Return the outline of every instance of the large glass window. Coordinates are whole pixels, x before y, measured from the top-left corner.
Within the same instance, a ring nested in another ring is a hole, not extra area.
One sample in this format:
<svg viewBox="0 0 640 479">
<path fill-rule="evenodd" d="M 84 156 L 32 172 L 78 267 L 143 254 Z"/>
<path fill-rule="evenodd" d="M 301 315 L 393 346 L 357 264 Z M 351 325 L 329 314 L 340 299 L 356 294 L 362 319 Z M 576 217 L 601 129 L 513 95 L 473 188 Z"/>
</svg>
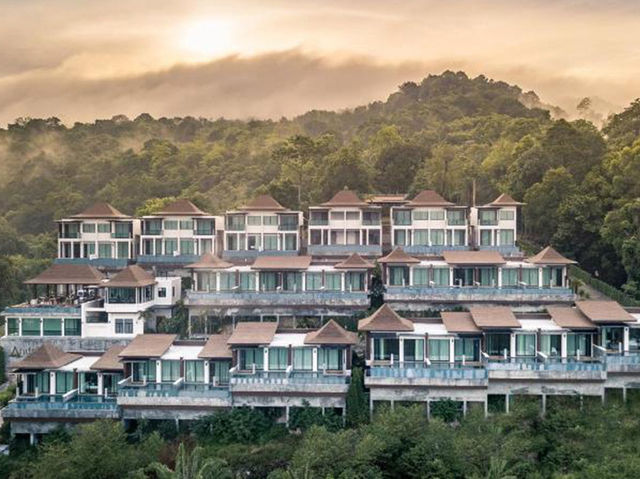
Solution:
<svg viewBox="0 0 640 479">
<path fill-rule="evenodd" d="M 569 357 L 586 356 L 591 356 L 592 335 L 587 333 L 569 333 L 567 336 L 567 354 Z"/>
<path fill-rule="evenodd" d="M 479 220 L 480 225 L 497 225 L 497 211 L 489 209 L 482 209 L 484 210 L 479 210 L 478 214 Z"/>
<path fill-rule="evenodd" d="M 465 211 L 457 209 L 455 210 L 447 210 L 447 223 L 452 226 L 461 225 L 465 225 L 466 221 Z"/>
<path fill-rule="evenodd" d="M 117 318 L 115 321 L 115 334 L 133 334 L 133 319 L 129 318 Z"/>
<path fill-rule="evenodd" d="M 164 240 L 164 251 L 165 255 L 173 255 L 178 249 L 178 240 L 175 238 L 168 238 Z"/>
<path fill-rule="evenodd" d="M 480 286 L 487 287 L 497 287 L 497 268 L 485 268 L 483 267 L 478 269 L 479 280 Z"/>
<path fill-rule="evenodd" d="M 501 245 L 514 245 L 515 241 L 514 240 L 514 230 L 500 230 L 499 234 L 500 244 Z"/>
<path fill-rule="evenodd" d="M 325 289 L 329 291 L 339 291 L 343 288 L 341 286 L 342 280 L 342 273 L 325 273 Z"/>
<path fill-rule="evenodd" d="M 180 242 L 180 254 L 185 255 L 194 255 L 195 253 L 195 248 L 194 244 L 195 244 L 193 239 L 181 239 Z"/>
<path fill-rule="evenodd" d="M 185 381 L 192 383 L 200 383 L 204 382 L 204 361 L 200 360 L 186 360 L 185 363 Z"/>
<path fill-rule="evenodd" d="M 414 230 L 413 235 L 413 244 L 419 246 L 425 246 L 429 244 L 429 241 L 428 230 L 424 229 L 422 230 Z"/>
<path fill-rule="evenodd" d="M 276 215 L 271 215 L 269 216 L 264 216 L 263 219 L 263 224 L 266 226 L 274 226 L 278 225 L 278 216 Z"/>
<path fill-rule="evenodd" d="M 544 267 L 543 270 L 543 287 L 563 287 L 563 267 Z"/>
<path fill-rule="evenodd" d="M 98 254 L 99 258 L 112 258 L 112 247 L 111 243 L 98 243 Z"/>
<path fill-rule="evenodd" d="M 602 347 L 608 350 L 613 351 L 617 351 L 620 349 L 620 345 L 623 344 L 624 328 L 622 327 L 615 326 L 613 327 L 602 327 Z"/>
<path fill-rule="evenodd" d="M 64 318 L 64 336 L 81 336 L 81 318 Z"/>
<path fill-rule="evenodd" d="M 510 210 L 500 210 L 499 213 L 499 219 L 502 221 L 510 221 L 514 220 L 515 216 L 514 211 Z"/>
<path fill-rule="evenodd" d="M 230 291 L 234 289 L 236 285 L 236 272 L 219 272 L 220 278 L 220 291 Z"/>
<path fill-rule="evenodd" d="M 180 360 L 161 360 L 161 382 L 173 382 L 177 381 L 180 377 Z"/>
<path fill-rule="evenodd" d="M 399 340 L 396 338 L 374 338 L 373 342 L 374 356 L 374 360 L 378 360 L 385 361 L 390 360 L 392 355 L 393 355 L 395 361 L 399 361 Z"/>
<path fill-rule="evenodd" d="M 259 272 L 260 288 L 261 291 L 276 291 L 277 285 L 278 287 L 278 282 L 277 273 L 273 272 Z"/>
<path fill-rule="evenodd" d="M 262 223 L 262 217 L 257 215 L 251 215 L 247 216 L 247 225 L 256 226 L 260 226 Z"/>
<path fill-rule="evenodd" d="M 156 382 L 156 360 L 149 360 L 147 361 L 140 361 L 131 363 L 132 369 L 132 382 L 144 382 L 145 380 L 148 382 Z"/>
<path fill-rule="evenodd" d="M 49 372 L 39 372 L 35 374 L 35 386 L 38 390 L 39 393 L 44 394 L 49 394 L 49 387 L 50 383 L 49 378 Z"/>
<path fill-rule="evenodd" d="M 442 229 L 433 229 L 431 230 L 430 231 L 430 235 L 431 245 L 436 246 L 440 246 L 444 245 L 445 241 L 445 237 L 444 230 Z"/>
<path fill-rule="evenodd" d="M 118 222 L 120 223 L 115 223 L 115 231 L 114 236 L 117 238 L 128 238 L 130 235 L 130 224 L 128 223 L 122 223 Z"/>
<path fill-rule="evenodd" d="M 536 355 L 536 334 L 516 334 L 516 355 L 522 357 L 532 357 Z"/>
<path fill-rule="evenodd" d="M 322 285 L 322 272 L 309 272 L 305 274 L 306 280 L 306 290 L 312 291 L 316 291 L 321 289 Z"/>
<path fill-rule="evenodd" d="M 69 372 L 56 372 L 56 394 L 65 394 L 73 389 L 73 374 L 75 373 Z"/>
<path fill-rule="evenodd" d="M 239 366 L 241 370 L 252 370 L 253 366 L 255 365 L 256 370 L 262 370 L 263 368 L 264 357 L 262 348 L 244 348 L 239 350 L 238 354 L 239 356 Z"/>
<path fill-rule="evenodd" d="M 487 353 L 491 356 L 503 356 L 506 351 L 507 356 L 510 356 L 510 334 L 506 333 L 491 333 L 486 335 L 486 341 Z"/>
<path fill-rule="evenodd" d="M 117 257 L 117 258 L 122 259 L 127 259 L 129 256 L 129 244 L 130 243 L 121 241 L 116 243 Z"/>
<path fill-rule="evenodd" d="M 62 336 L 62 320 L 59 318 L 44 318 L 43 323 L 43 330 L 44 336 Z"/>
<path fill-rule="evenodd" d="M 228 215 L 226 218 L 226 229 L 231 231 L 235 231 L 244 230 L 245 224 L 245 215 Z"/>
<path fill-rule="evenodd" d="M 450 343 L 449 339 L 428 339 L 428 347 L 429 359 L 434 362 L 448 362 L 450 359 Z"/>
<path fill-rule="evenodd" d="M 256 287 L 256 277 L 255 273 L 251 272 L 240 272 L 240 289 L 243 291 L 255 291 Z"/>
<path fill-rule="evenodd" d="M 561 356 L 561 335 L 557 334 L 542 334 L 540 340 L 541 341 L 540 350 L 541 352 L 549 357 L 557 357 Z"/>
<path fill-rule="evenodd" d="M 390 266 L 389 269 L 389 284 L 392 286 L 402 286 L 409 285 L 409 268 L 402 266 Z"/>
<path fill-rule="evenodd" d="M 629 333 L 629 350 L 632 351 L 639 351 L 640 349 L 640 328 L 630 328 Z"/>
<path fill-rule="evenodd" d="M 111 227 L 110 223 L 100 223 L 98 224 L 97 225 L 98 233 L 110 233 L 111 231 Z"/>
<path fill-rule="evenodd" d="M 450 270 L 447 268 L 433 268 L 433 276 L 434 274 L 433 280 L 435 285 L 440 287 L 445 286 L 450 286 Z"/>
<path fill-rule="evenodd" d="M 463 230 L 457 229 L 455 230 L 449 230 L 451 233 L 450 244 L 454 246 L 465 246 L 466 244 L 466 232 Z"/>
<path fill-rule="evenodd" d="M 361 272 L 347 272 L 345 278 L 347 291 L 364 291 L 366 288 L 366 277 L 365 273 Z"/>
<path fill-rule="evenodd" d="M 522 282 L 526 284 L 529 287 L 538 287 L 538 274 L 539 272 L 537 268 L 524 268 L 520 271 L 522 271 Z"/>
<path fill-rule="evenodd" d="M 312 370 L 313 366 L 312 362 L 313 354 L 313 348 L 295 348 L 293 351 L 293 368 L 297 370 Z"/>
<path fill-rule="evenodd" d="M 310 213 L 309 224 L 312 225 L 327 225 L 328 223 L 328 212 L 324 211 L 311 211 Z"/>
<path fill-rule="evenodd" d="M 196 272 L 197 282 L 197 291 L 215 291 L 216 287 L 216 273 L 208 272 Z"/>
<path fill-rule="evenodd" d="M 478 361 L 479 359 L 480 342 L 479 338 L 456 338 L 454 342 L 455 361 L 462 361 L 464 355 L 465 361 Z"/>
<path fill-rule="evenodd" d="M 480 245 L 483 246 L 491 246 L 492 244 L 492 238 L 493 232 L 492 230 L 482 229 L 484 230 L 480 230 Z"/>
<path fill-rule="evenodd" d="M 503 268 L 502 271 L 502 287 L 512 287 L 518 285 L 518 268 Z"/>
<path fill-rule="evenodd" d="M 403 347 L 404 361 L 407 362 L 424 362 L 424 339 L 404 339 L 403 342 L 404 343 Z"/>
<path fill-rule="evenodd" d="M 109 303 L 116 304 L 131 304 L 136 303 L 136 288 L 129 287 L 125 287 L 121 288 L 115 287 L 117 288 L 108 288 L 109 296 Z"/>
<path fill-rule="evenodd" d="M 293 251 L 297 250 L 297 238 L 296 234 L 285 234 L 284 237 L 284 250 L 289 251 Z"/>
<path fill-rule="evenodd" d="M 265 234 L 264 237 L 264 249 L 265 251 L 269 251 L 278 250 L 278 235 L 276 234 Z"/>
<path fill-rule="evenodd" d="M 179 225 L 180 229 L 183 230 L 193 230 L 193 220 L 180 220 Z"/>
<path fill-rule="evenodd" d="M 428 276 L 429 270 L 426 268 L 413 268 L 413 285 L 418 286 L 425 286 L 429 284 L 429 280 Z"/>
<path fill-rule="evenodd" d="M 400 226 L 407 225 L 411 225 L 411 210 L 397 210 L 397 209 L 393 211 L 393 221 L 394 225 L 398 225 Z"/>
<path fill-rule="evenodd" d="M 14 317 L 11 317 L 7 318 L 7 335 L 10 336 L 15 336 L 19 335 L 19 319 Z"/>
<path fill-rule="evenodd" d="M 425 221 L 429 220 L 429 211 L 427 210 L 413 210 L 412 215 L 413 220 L 416 221 Z"/>
<path fill-rule="evenodd" d="M 433 221 L 440 221 L 444 220 L 445 216 L 445 211 L 443 210 L 431 210 L 429 214 L 430 219 Z"/>
<path fill-rule="evenodd" d="M 78 374 L 79 378 L 79 394 L 98 394 L 98 378 L 96 372 L 82 372 Z"/>
<path fill-rule="evenodd" d="M 409 244 L 408 240 L 409 236 L 408 231 L 403 229 L 398 229 L 394 230 L 394 245 L 401 246 L 406 246 Z"/>
<path fill-rule="evenodd" d="M 302 273 L 298 272 L 283 272 L 282 275 L 282 289 L 285 291 L 297 292 L 302 290 Z"/>
<path fill-rule="evenodd" d="M 269 348 L 269 352 L 268 356 L 269 360 L 269 370 L 275 371 L 282 370 L 286 370 L 288 363 L 288 348 Z"/>
<path fill-rule="evenodd" d="M 380 213 L 378 212 L 368 211 L 364 211 L 363 214 L 363 225 L 379 225 L 380 223 Z"/>
<path fill-rule="evenodd" d="M 95 233 L 96 229 L 96 224 L 94 223 L 83 223 L 82 226 L 82 232 L 85 233 Z"/>
<path fill-rule="evenodd" d="M 324 347 L 319 350 L 318 357 L 318 369 L 321 371 L 327 370 L 338 371 L 343 369 L 342 354 L 342 349 L 338 348 L 328 348 Z"/>
<path fill-rule="evenodd" d="M 165 220 L 164 223 L 164 229 L 167 230 L 178 230 L 179 228 L 179 222 L 176 220 Z"/>
<path fill-rule="evenodd" d="M 22 336 L 40 336 L 40 318 L 22 318 Z"/>
</svg>

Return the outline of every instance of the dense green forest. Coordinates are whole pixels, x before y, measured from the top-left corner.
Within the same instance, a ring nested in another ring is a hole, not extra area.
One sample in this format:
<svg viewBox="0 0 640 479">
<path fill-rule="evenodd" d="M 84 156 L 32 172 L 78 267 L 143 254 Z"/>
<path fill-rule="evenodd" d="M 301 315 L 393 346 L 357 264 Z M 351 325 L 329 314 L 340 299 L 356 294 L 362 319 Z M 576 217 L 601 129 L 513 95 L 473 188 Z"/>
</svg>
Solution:
<svg viewBox="0 0 640 479">
<path fill-rule="evenodd" d="M 336 190 L 347 186 L 360 192 L 415 192 L 424 188 L 434 188 L 450 200 L 470 204 L 475 181 L 478 203 L 484 203 L 504 191 L 527 203 L 523 210 L 523 244 L 536 248 L 549 243 L 599 277 L 640 299 L 640 99 L 608 120 L 600 130 L 586 120 L 554 120 L 532 92 L 481 76 L 471 79 L 463 73 L 449 72 L 404 84 L 385 101 L 340 112 L 312 111 L 295 118 L 275 121 L 186 118 L 153 118 L 145 113 L 132 120 L 123 116 L 65 127 L 58 119 L 19 119 L 0 132 L 0 307 L 21 297 L 20 280 L 43 267 L 55 251 L 52 220 L 79 211 L 94 200 L 105 200 L 126 213 L 144 212 L 158 198 L 185 196 L 215 214 L 241 203 L 257 192 L 268 191 L 288 207 L 300 208 L 328 199 Z"/>
<path fill-rule="evenodd" d="M 464 419 L 450 401 L 432 402 L 434 418 L 428 420 L 421 406 L 397 406 L 393 412 L 381 407 L 372 420 L 343 429 L 340 418 L 311 409 L 299 408 L 292 417 L 292 434 L 267 411 L 240 408 L 207 416 L 176 429 L 175 421 L 143 422 L 126 432 L 121 423 L 102 421 L 81 425 L 72 432 L 59 431 L 51 434 L 36 449 L 14 443 L 14 456 L 0 456 L 0 476 L 15 479 L 112 479 L 119 478 L 228 479 L 242 478 L 263 479 L 402 479 L 406 478 L 471 479 L 623 479 L 637 477 L 640 466 L 640 404 L 633 401 L 624 405 L 613 400 L 606 406 L 600 405 L 600 398 L 585 399 L 581 408 L 578 398 L 551 397 L 546 416 L 540 417 L 540 405 L 535 400 L 517 396 L 511 414 L 495 413 L 485 420 L 481 407 L 470 411 Z"/>
</svg>

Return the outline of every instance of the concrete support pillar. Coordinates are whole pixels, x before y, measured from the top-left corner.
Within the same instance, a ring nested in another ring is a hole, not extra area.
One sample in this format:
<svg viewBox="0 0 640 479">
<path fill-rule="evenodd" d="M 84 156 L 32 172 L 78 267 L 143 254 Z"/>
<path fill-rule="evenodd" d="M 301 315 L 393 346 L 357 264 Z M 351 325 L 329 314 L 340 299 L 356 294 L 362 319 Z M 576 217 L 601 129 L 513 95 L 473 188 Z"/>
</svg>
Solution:
<svg viewBox="0 0 640 479">
<path fill-rule="evenodd" d="M 601 398 L 602 405 L 604 406 L 606 403 L 606 391 L 607 390 L 603 391 Z"/>
<path fill-rule="evenodd" d="M 162 375 L 161 362 L 160 360 L 156 360 L 156 383 L 160 383 L 161 381 Z"/>
<path fill-rule="evenodd" d="M 394 400 L 390 400 L 390 407 L 391 411 L 394 411 L 395 407 L 395 402 Z"/>
<path fill-rule="evenodd" d="M 372 398 L 370 394 L 369 402 L 369 406 L 370 418 L 373 418 L 374 407 L 374 403 Z"/>
<path fill-rule="evenodd" d="M 30 446 L 35 446 L 37 443 L 37 438 L 35 433 L 30 433 L 29 436 L 29 440 Z"/>
<path fill-rule="evenodd" d="M 97 375 L 98 384 L 97 385 L 98 391 L 98 395 L 100 396 L 104 395 L 104 382 L 103 373 L 99 372 Z"/>
<path fill-rule="evenodd" d="M 506 394 L 505 397 L 505 413 L 509 414 L 510 410 L 510 394 Z"/>
<path fill-rule="evenodd" d="M 263 347 L 263 369 L 264 371 L 268 371 L 269 358 L 268 354 L 269 348 L 265 347 L 264 349 Z"/>
<path fill-rule="evenodd" d="M 346 411 L 347 413 L 346 407 L 343 407 L 342 410 L 342 421 L 344 427 L 346 423 Z"/>
<path fill-rule="evenodd" d="M 318 370 L 318 349 L 317 347 L 312 349 L 312 370 L 313 372 L 317 372 Z"/>
<path fill-rule="evenodd" d="M 488 398 L 484 400 L 484 416 L 486 419 L 489 415 L 488 406 Z"/>
<path fill-rule="evenodd" d="M 429 399 L 427 399 L 426 407 L 427 409 L 427 419 L 430 420 L 431 418 L 431 400 Z"/>
<path fill-rule="evenodd" d="M 289 427 L 290 415 L 290 406 L 286 406 L 285 409 L 285 422 L 287 427 Z"/>
<path fill-rule="evenodd" d="M 467 401 L 465 400 L 463 400 L 463 416 L 465 416 L 466 418 L 467 412 Z"/>
<path fill-rule="evenodd" d="M 404 362 L 404 338 L 399 338 L 399 362 L 402 363 Z"/>
<path fill-rule="evenodd" d="M 210 361 L 206 360 L 204 361 L 203 372 L 203 376 L 204 374 L 203 380 L 204 384 L 208 384 L 209 383 L 210 373 Z"/>
<path fill-rule="evenodd" d="M 563 360 L 567 358 L 567 334 L 566 332 L 561 334 L 561 357 Z"/>
<path fill-rule="evenodd" d="M 325 409 L 326 409 L 325 407 L 321 407 L 321 412 L 322 416 L 325 416 Z"/>
<path fill-rule="evenodd" d="M 541 401 L 541 411 L 543 417 L 546 413 L 546 398 L 547 400 L 546 394 L 542 394 Z"/>
<path fill-rule="evenodd" d="M 49 394 L 53 395 L 54 394 L 56 393 L 56 373 L 54 372 L 50 372 L 49 375 Z"/>
<path fill-rule="evenodd" d="M 516 357 L 516 335 L 515 333 L 511 333 L 510 338 L 510 350 L 509 355 L 510 353 L 510 358 L 512 359 Z"/>
<path fill-rule="evenodd" d="M 622 394 L 623 402 L 626 403 L 627 399 L 627 389 L 628 388 L 624 387 L 622 389 Z"/>
<path fill-rule="evenodd" d="M 624 327 L 623 334 L 623 349 L 624 353 L 629 351 L 629 346 L 630 334 L 629 327 Z"/>
</svg>

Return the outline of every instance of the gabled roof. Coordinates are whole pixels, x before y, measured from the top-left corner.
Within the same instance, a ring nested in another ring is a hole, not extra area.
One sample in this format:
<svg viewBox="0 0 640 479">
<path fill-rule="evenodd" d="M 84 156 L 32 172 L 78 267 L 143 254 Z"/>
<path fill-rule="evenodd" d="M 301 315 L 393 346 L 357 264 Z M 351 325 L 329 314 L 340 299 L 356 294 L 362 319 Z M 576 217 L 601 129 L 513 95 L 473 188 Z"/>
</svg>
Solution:
<svg viewBox="0 0 640 479">
<path fill-rule="evenodd" d="M 400 316 L 389 306 L 385 302 L 378 310 L 368 317 L 358 321 L 358 331 L 414 331 L 414 326 L 412 322 Z"/>
<path fill-rule="evenodd" d="M 226 269 L 234 265 L 221 259 L 217 256 L 211 253 L 204 253 L 197 262 L 187 265 L 186 268 L 195 269 L 203 269 L 207 270 L 212 269 Z"/>
<path fill-rule="evenodd" d="M 511 309 L 506 306 L 494 306 L 490 307 L 486 306 L 471 307 L 470 310 L 471 316 L 476 326 L 482 329 L 502 329 L 519 328 L 520 324 L 515 317 Z"/>
<path fill-rule="evenodd" d="M 161 210 L 154 214 L 157 215 L 172 215 L 181 216 L 185 215 L 190 216 L 204 216 L 208 215 L 208 214 L 199 209 L 197 206 L 190 201 L 186 199 L 178 199 L 164 206 Z"/>
<path fill-rule="evenodd" d="M 70 218 L 85 219 L 83 218 L 92 219 L 127 219 L 131 217 L 124 214 L 106 202 L 97 202 L 80 213 L 70 216 Z"/>
<path fill-rule="evenodd" d="M 337 344 L 341 345 L 356 344 L 357 340 L 357 334 L 346 330 L 332 319 L 319 329 L 315 331 L 307 333 L 303 343 L 308 344 Z"/>
<path fill-rule="evenodd" d="M 369 206 L 366 202 L 362 201 L 355 192 L 347 189 L 343 189 L 335 194 L 330 200 L 322 204 L 322 206 L 334 207 L 335 206 L 354 207 L 358 207 Z"/>
<path fill-rule="evenodd" d="M 503 193 L 497 198 L 493 201 L 484 206 L 493 206 L 497 207 L 504 206 L 520 206 L 526 203 L 519 202 L 513 199 L 509 194 Z"/>
<path fill-rule="evenodd" d="M 276 332 L 277 326 L 277 322 L 239 322 L 236 326 L 233 332 L 227 342 L 230 345 L 250 345 L 267 344 L 271 343 Z"/>
<path fill-rule="evenodd" d="M 129 265 L 116 274 L 115 276 L 106 283 L 106 287 L 141 287 L 155 284 L 155 280 L 154 276 L 146 271 L 138 265 Z"/>
<path fill-rule="evenodd" d="M 375 267 L 373 263 L 367 261 L 363 258 L 357 253 L 353 253 L 346 259 L 334 265 L 334 269 L 371 269 Z"/>
<path fill-rule="evenodd" d="M 551 246 L 547 246 L 537 254 L 526 259 L 527 262 L 535 264 L 576 264 L 577 262 L 569 259 L 563 256 L 552 247 Z"/>
<path fill-rule="evenodd" d="M 126 347 L 122 345 L 115 345 L 108 349 L 90 368 L 94 370 L 109 371 L 116 371 L 123 370 L 124 366 L 119 360 L 119 355 Z"/>
<path fill-rule="evenodd" d="M 232 352 L 228 344 L 229 334 L 213 334 L 208 339 L 204 346 L 198 355 L 199 358 L 208 359 L 228 359 L 232 358 Z"/>
<path fill-rule="evenodd" d="M 557 306 L 558 307 L 547 307 L 547 311 L 555 323 L 562 328 L 573 329 L 595 329 L 596 325 L 578 310 L 577 308 Z"/>
<path fill-rule="evenodd" d="M 446 200 L 439 194 L 433 190 L 423 190 L 414 197 L 408 204 L 410 206 L 439 206 L 444 207 L 449 206 L 453 206 L 454 204 Z"/>
<path fill-rule="evenodd" d="M 635 318 L 628 313 L 620 304 L 615 301 L 609 300 L 584 300 L 582 301 L 576 301 L 576 307 L 589 319 L 595 323 L 608 323 L 631 322 L 636 322 Z"/>
<path fill-rule="evenodd" d="M 499 264 L 503 264 L 506 262 L 500 253 L 496 251 L 484 250 L 478 251 L 443 251 L 442 255 L 445 261 L 449 264 L 457 264 L 482 265 L 486 264 L 490 265 Z"/>
<path fill-rule="evenodd" d="M 288 270 L 304 270 L 308 268 L 312 260 L 311 256 L 258 256 L 255 260 L 250 269 L 259 270 L 273 270 L 277 271 Z"/>
<path fill-rule="evenodd" d="M 472 316 L 470 312 L 455 312 L 443 311 L 441 314 L 442 320 L 445 327 L 449 333 L 457 333 L 461 334 L 480 333 L 481 331 L 473 320 Z"/>
<path fill-rule="evenodd" d="M 272 211 L 285 211 L 286 209 L 277 201 L 271 196 L 266 194 L 256 196 L 252 201 L 245 205 L 240 208 L 242 210 L 249 210 Z"/>
<path fill-rule="evenodd" d="M 56 369 L 77 360 L 83 357 L 78 354 L 66 353 L 51 343 L 45 342 L 41 346 L 19 362 L 15 363 L 12 367 L 14 371 L 21 370 L 33 370 Z"/>
<path fill-rule="evenodd" d="M 392 252 L 378 260 L 379 263 L 397 263 L 401 264 L 418 263 L 420 262 L 420 260 L 407 254 L 401 247 L 396 247 Z"/>
<path fill-rule="evenodd" d="M 175 334 L 139 334 L 117 355 L 121 358 L 154 358 L 161 357 L 170 347 L 177 337 Z"/>
<path fill-rule="evenodd" d="M 25 281 L 24 284 L 65 284 L 88 285 L 97 285 L 101 284 L 105 277 L 101 272 L 91 265 L 83 264 L 59 264 L 55 263 L 35 277 Z"/>
</svg>

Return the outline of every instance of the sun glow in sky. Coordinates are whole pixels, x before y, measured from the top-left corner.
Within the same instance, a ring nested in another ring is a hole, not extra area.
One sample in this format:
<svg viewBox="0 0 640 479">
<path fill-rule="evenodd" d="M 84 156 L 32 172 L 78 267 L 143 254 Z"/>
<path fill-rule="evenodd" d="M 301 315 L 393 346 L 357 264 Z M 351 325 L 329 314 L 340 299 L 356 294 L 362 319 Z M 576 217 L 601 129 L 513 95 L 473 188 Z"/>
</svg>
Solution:
<svg viewBox="0 0 640 479">
<path fill-rule="evenodd" d="M 291 116 L 312 109 L 342 109 L 385 98 L 403 82 L 450 70 L 463 70 L 472 77 L 480 74 L 536 91 L 543 100 L 571 110 L 585 96 L 600 98 L 600 103 L 618 110 L 640 95 L 640 2 L 620 0 L 353 0 L 347 3 L 340 0 L 237 0 L 233 2 L 188 0 L 113 0 L 107 3 L 70 0 L 0 0 L 0 75 L 0 126 L 21 116 L 58 116 L 66 122 L 108 117 L 122 113 L 134 117 L 142 111 L 156 116 L 191 115 L 238 118 Z"/>
</svg>

